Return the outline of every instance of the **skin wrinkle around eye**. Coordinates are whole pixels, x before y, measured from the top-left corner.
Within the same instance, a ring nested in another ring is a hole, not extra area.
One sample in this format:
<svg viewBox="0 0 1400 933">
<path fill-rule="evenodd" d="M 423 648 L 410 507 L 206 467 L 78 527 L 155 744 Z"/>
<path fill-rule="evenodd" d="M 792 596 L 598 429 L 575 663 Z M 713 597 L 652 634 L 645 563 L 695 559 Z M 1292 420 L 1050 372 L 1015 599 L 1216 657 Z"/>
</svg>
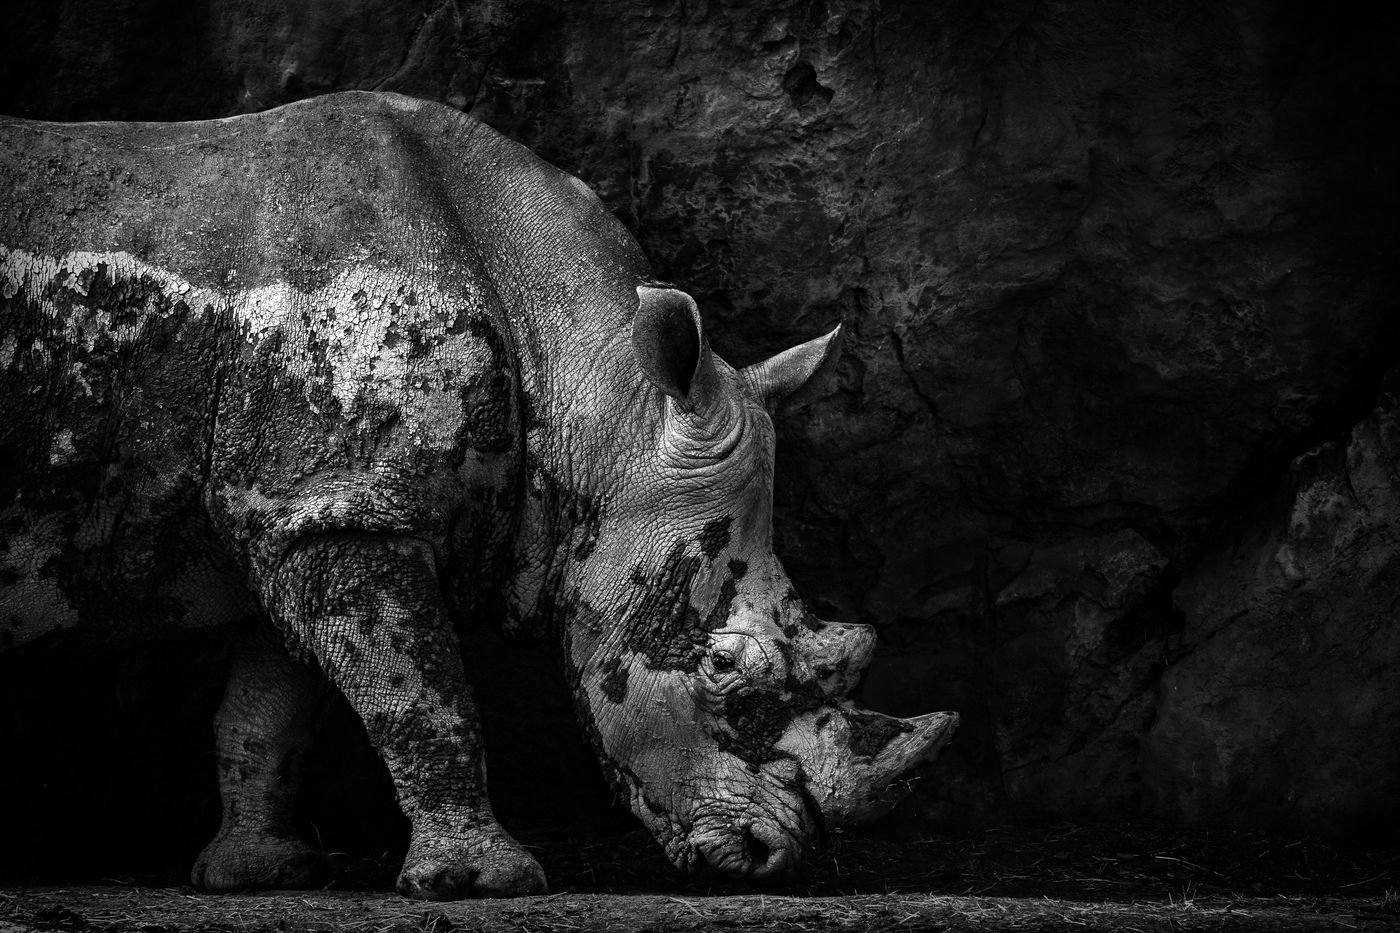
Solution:
<svg viewBox="0 0 1400 933">
<path fill-rule="evenodd" d="M 726 650 L 733 656 L 736 665 L 735 672 L 745 685 L 753 689 L 772 686 L 781 686 L 786 677 L 786 670 L 778 672 L 780 656 L 770 655 L 763 641 L 753 633 L 740 631 L 726 631 L 722 629 L 711 634 L 711 651 Z M 746 658 L 753 656 L 754 652 L 723 646 L 733 645 L 736 640 L 741 640 L 756 650 L 759 659 L 758 663 L 746 663 Z"/>
</svg>

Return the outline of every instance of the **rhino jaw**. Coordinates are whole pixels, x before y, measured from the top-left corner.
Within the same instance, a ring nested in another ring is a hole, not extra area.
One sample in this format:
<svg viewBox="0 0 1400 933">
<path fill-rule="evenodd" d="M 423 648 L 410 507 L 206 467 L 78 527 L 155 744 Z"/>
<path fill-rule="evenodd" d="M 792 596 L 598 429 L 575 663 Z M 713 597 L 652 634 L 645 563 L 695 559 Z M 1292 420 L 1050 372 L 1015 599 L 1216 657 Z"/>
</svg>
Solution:
<svg viewBox="0 0 1400 933">
<path fill-rule="evenodd" d="M 801 762 L 805 789 L 828 826 L 854 825 L 880 818 L 911 791 L 919 779 L 909 773 L 920 763 L 931 760 L 950 739 L 959 721 L 958 713 L 937 712 L 903 720 L 842 703 L 805 712 L 796 717 L 776 746 Z"/>
</svg>

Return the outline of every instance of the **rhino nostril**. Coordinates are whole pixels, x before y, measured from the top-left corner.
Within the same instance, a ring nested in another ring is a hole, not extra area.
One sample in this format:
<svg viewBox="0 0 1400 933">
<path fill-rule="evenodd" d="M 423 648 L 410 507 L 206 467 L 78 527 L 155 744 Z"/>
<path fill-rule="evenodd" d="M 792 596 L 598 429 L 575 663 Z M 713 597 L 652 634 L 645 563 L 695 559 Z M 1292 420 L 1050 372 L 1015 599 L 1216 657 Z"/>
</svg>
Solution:
<svg viewBox="0 0 1400 933">
<path fill-rule="evenodd" d="M 744 834 L 744 840 L 745 848 L 751 870 L 757 870 L 766 866 L 772 853 L 771 847 L 753 834 L 752 829 L 745 829 Z"/>
</svg>

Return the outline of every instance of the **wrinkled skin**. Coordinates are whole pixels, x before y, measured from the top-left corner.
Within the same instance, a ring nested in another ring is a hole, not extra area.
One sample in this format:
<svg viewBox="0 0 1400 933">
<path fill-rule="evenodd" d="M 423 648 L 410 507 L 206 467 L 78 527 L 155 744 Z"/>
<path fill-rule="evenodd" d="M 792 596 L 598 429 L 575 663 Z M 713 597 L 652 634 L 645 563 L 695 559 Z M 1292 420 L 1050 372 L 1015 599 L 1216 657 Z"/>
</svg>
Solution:
<svg viewBox="0 0 1400 933">
<path fill-rule="evenodd" d="M 312 885 L 325 876 L 324 858 L 290 828 L 297 770 L 322 682 L 346 695 L 388 768 L 413 831 L 398 890 L 419 898 L 522 895 L 546 889 L 538 863 L 496 824 L 487 798 L 480 730 L 461 662 L 460 624 L 490 618 L 559 646 L 583 723 L 608 773 L 677 865 L 766 880 L 789 874 L 827 826 L 878 816 L 907 788 L 906 772 L 946 743 L 957 718 L 950 713 L 899 721 L 845 703 L 874 643 L 868 628 L 817 621 L 798 600 L 771 549 L 772 410 L 835 358 L 836 333 L 737 372 L 709 351 L 693 301 L 654 281 L 635 244 L 584 186 L 453 110 L 391 95 L 347 93 L 231 120 L 178 125 L 0 123 L 0 167 L 11 197 L 0 228 L 0 462 L 0 620 L 0 650 L 56 641 L 95 645 L 192 628 L 232 629 L 240 638 L 216 732 L 224 825 L 194 866 L 194 882 L 212 890 Z"/>
</svg>

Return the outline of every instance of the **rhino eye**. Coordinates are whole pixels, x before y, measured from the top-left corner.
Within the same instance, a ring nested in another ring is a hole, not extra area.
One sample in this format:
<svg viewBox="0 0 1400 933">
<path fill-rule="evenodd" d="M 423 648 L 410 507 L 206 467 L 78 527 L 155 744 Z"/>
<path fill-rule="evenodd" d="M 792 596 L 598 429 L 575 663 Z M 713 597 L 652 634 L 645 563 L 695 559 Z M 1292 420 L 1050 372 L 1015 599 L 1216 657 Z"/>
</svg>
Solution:
<svg viewBox="0 0 1400 933">
<path fill-rule="evenodd" d="M 736 665 L 736 661 L 733 655 L 726 651 L 717 651 L 713 653 L 711 658 L 713 667 L 716 672 L 726 672 L 734 670 Z"/>
</svg>

